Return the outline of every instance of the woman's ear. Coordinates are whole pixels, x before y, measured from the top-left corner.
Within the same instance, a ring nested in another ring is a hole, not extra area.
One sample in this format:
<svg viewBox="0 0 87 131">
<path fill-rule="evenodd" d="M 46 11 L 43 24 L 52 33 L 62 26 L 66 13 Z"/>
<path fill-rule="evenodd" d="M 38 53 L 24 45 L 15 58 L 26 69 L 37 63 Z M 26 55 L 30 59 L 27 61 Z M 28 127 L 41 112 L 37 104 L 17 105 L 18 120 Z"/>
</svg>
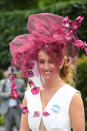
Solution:
<svg viewBox="0 0 87 131">
<path fill-rule="evenodd" d="M 59 68 L 59 69 L 63 69 L 62 68 L 64 64 L 64 59 L 62 59 L 61 64 Z"/>
</svg>

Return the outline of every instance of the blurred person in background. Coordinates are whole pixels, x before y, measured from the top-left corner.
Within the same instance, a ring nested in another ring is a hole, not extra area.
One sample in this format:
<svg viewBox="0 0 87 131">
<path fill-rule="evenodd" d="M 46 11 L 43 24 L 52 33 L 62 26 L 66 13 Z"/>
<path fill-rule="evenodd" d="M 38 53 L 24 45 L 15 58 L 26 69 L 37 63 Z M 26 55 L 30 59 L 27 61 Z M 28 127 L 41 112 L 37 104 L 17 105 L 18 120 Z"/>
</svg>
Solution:
<svg viewBox="0 0 87 131">
<path fill-rule="evenodd" d="M 28 81 L 28 80 L 29 79 L 24 77 L 24 73 L 23 72 L 19 70 L 17 74 L 17 78 L 19 78 L 24 80 L 26 85 L 27 85 Z"/>
<path fill-rule="evenodd" d="M 0 82 L 0 99 L 1 103 L 0 110 L 0 114 L 4 115 L 4 118 L 6 131 L 13 131 L 13 128 L 16 123 L 16 125 L 17 131 L 19 131 L 20 125 L 21 109 L 19 108 L 18 101 L 15 99 L 11 97 L 10 92 L 11 91 L 10 84 L 9 76 L 11 73 L 11 67 L 9 66 L 7 71 L 5 71 L 4 76 L 5 74 L 5 79 L 2 79 Z M 25 88 L 25 81 L 23 79 L 19 78 L 18 77 L 15 81 L 15 83 L 16 83 L 18 87 L 17 87 L 19 98 L 19 99 L 21 102 L 24 96 Z M 17 69 L 14 67 L 13 66 L 14 72 L 15 77 L 17 77 L 18 73 Z"/>
</svg>

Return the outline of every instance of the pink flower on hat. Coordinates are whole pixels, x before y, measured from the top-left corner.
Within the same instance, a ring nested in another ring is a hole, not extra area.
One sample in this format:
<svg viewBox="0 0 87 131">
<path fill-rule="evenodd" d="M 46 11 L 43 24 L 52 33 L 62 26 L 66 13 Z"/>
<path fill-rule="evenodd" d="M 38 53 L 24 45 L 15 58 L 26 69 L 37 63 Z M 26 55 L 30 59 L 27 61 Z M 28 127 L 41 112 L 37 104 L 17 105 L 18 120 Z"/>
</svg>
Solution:
<svg viewBox="0 0 87 131">
<path fill-rule="evenodd" d="M 34 75 L 35 74 L 31 71 L 25 71 L 24 74 L 25 77 L 33 77 Z"/>
<path fill-rule="evenodd" d="M 16 89 L 12 89 L 11 92 L 11 94 L 10 94 L 13 99 L 17 99 L 18 97 L 18 91 Z"/>
<path fill-rule="evenodd" d="M 39 87 L 35 87 L 31 89 L 32 94 L 34 95 L 39 93 L 40 89 Z"/>
<path fill-rule="evenodd" d="M 74 45 L 79 47 L 83 49 L 87 48 L 87 46 L 86 42 L 82 42 L 81 40 L 76 40 L 74 43 Z"/>
<path fill-rule="evenodd" d="M 80 41 L 82 40 L 76 40 L 74 43 L 75 46 L 80 47 L 80 48 L 85 50 L 85 51 L 87 55 L 87 43 L 85 42 Z"/>
<path fill-rule="evenodd" d="M 84 17 L 78 16 L 80 17 L 78 17 L 73 21 L 70 23 L 74 32 L 74 30 L 77 31 L 79 30 L 77 29 L 81 26 L 81 22 L 82 22 Z"/>
<path fill-rule="evenodd" d="M 69 25 L 70 27 L 68 20 L 69 22 L 68 16 L 66 16 L 63 20 L 63 25 L 65 28 L 69 28 Z"/>
<path fill-rule="evenodd" d="M 30 66 L 29 63 L 26 63 L 25 65 L 25 69 L 28 70 Z"/>
<path fill-rule="evenodd" d="M 78 22 L 81 23 L 83 21 L 84 17 L 78 16 L 76 20 L 80 21 Z"/>
<path fill-rule="evenodd" d="M 16 55 L 16 58 L 19 59 L 22 57 L 22 53 L 18 52 Z"/>
<path fill-rule="evenodd" d="M 84 45 L 82 41 L 80 40 L 76 40 L 74 43 L 75 46 L 82 47 Z"/>
</svg>

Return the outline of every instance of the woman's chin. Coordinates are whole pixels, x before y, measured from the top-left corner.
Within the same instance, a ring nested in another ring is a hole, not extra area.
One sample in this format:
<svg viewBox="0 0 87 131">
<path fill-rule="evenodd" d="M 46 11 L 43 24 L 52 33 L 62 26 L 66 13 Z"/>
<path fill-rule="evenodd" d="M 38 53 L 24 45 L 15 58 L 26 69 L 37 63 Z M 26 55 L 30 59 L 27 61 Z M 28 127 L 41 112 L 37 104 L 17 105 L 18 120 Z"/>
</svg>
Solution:
<svg viewBox="0 0 87 131">
<path fill-rule="evenodd" d="M 45 80 L 50 80 L 52 77 L 53 76 L 45 75 L 43 76 Z"/>
</svg>

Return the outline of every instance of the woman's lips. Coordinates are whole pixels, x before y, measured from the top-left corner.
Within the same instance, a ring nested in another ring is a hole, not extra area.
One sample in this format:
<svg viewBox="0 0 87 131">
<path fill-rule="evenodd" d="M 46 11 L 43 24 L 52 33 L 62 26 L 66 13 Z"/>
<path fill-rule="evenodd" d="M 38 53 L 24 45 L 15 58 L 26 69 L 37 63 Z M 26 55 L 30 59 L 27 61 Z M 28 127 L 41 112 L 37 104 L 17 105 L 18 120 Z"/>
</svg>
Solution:
<svg viewBox="0 0 87 131">
<path fill-rule="evenodd" d="M 45 71 L 44 74 L 48 75 L 53 71 Z"/>
</svg>

